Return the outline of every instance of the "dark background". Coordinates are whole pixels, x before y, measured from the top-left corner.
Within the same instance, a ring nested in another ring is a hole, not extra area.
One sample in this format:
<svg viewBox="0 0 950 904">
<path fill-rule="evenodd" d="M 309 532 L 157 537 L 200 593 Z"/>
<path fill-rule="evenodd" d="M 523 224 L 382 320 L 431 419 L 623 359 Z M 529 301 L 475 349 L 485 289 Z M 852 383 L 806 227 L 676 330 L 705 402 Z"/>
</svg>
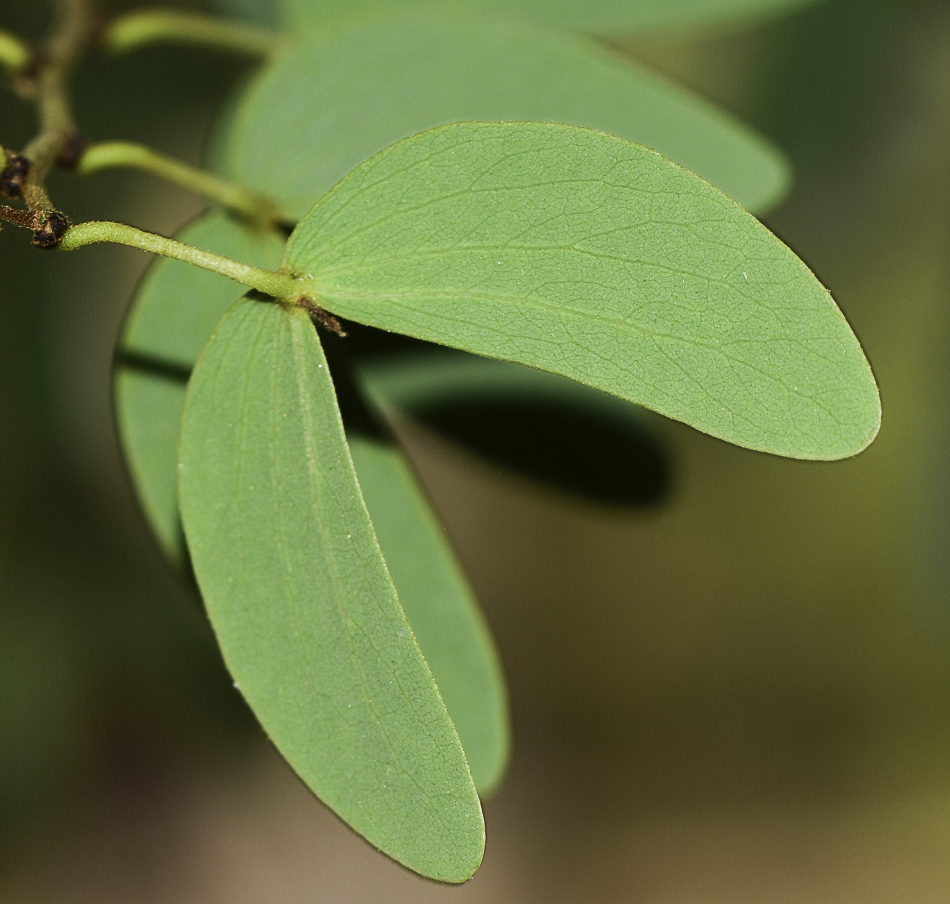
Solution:
<svg viewBox="0 0 950 904">
<path fill-rule="evenodd" d="M 225 675 L 197 602 L 166 570 L 137 513 L 117 451 L 111 419 L 110 366 L 116 331 L 147 258 L 132 250 L 94 247 L 67 256 L 34 251 L 27 234 L 8 226 L 0 236 L 0 902 L 349 902 L 442 900 L 674 904 L 950 901 L 950 165 L 950 11 L 944 1 L 830 0 L 794 16 L 736 33 L 642 36 L 624 43 L 633 52 L 744 117 L 786 149 L 796 169 L 794 192 L 765 222 L 806 260 L 833 293 L 864 344 L 881 385 L 885 417 L 878 441 L 857 459 L 832 464 L 791 462 L 737 449 L 670 422 L 660 426 L 672 477 L 668 496 L 659 507 L 608 507 L 545 488 L 483 461 L 416 423 L 401 426 L 483 600 L 510 678 L 516 749 L 508 782 L 486 807 L 489 841 L 485 864 L 473 882 L 456 890 L 421 881 L 375 853 L 310 797 L 269 749 Z M 76 79 L 77 117 L 90 138 L 139 140 L 198 162 L 215 109 L 248 68 L 224 56 L 158 47 L 121 60 L 90 59 Z M 146 176 L 117 172 L 80 180 L 56 174 L 49 185 L 57 204 L 77 219 L 110 218 L 170 234 L 200 210 L 195 198 Z M 4 89 L 0 94 L 0 141 L 21 147 L 35 129 L 31 111 Z M 46 5 L 0 0 L 0 28 L 42 34 Z"/>
</svg>

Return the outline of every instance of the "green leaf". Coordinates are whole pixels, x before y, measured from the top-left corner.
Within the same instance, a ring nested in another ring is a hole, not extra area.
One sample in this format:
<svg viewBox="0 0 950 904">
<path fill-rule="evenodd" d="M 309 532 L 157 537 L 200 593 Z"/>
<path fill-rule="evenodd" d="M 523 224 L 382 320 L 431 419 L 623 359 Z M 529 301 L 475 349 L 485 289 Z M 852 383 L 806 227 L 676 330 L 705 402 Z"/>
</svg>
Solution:
<svg viewBox="0 0 950 904">
<path fill-rule="evenodd" d="M 170 368 L 162 372 L 147 366 L 140 366 L 135 358 L 117 362 L 114 374 L 114 397 L 117 425 L 127 468 L 144 514 L 158 541 L 163 552 L 178 571 L 186 567 L 177 496 L 177 447 L 181 409 L 184 399 L 187 374 L 178 375 Z"/>
<path fill-rule="evenodd" d="M 198 582 L 228 667 L 276 746 L 313 791 L 356 830 L 397 861 L 426 876 L 448 882 L 463 882 L 477 870 L 484 849 L 484 827 L 479 802 L 458 737 L 396 596 L 354 473 L 326 361 L 313 326 L 303 310 L 242 299 L 225 315 L 203 351 L 189 384 L 182 418 L 179 471 L 183 523 Z"/>
<path fill-rule="evenodd" d="M 506 694 L 495 648 L 471 589 L 426 496 L 397 445 L 377 429 L 371 436 L 361 426 L 365 419 L 345 426 L 361 487 L 401 601 L 459 733 L 479 792 L 487 793 L 498 784 L 505 769 L 510 741 Z M 168 259 L 158 259 L 149 269 L 126 320 L 116 362 L 116 418 L 128 467 L 148 520 L 171 562 L 181 567 L 184 557 L 177 493 L 177 444 L 185 384 L 200 350 L 223 313 L 233 305 L 237 290 L 232 280 Z M 271 234 L 252 231 L 219 213 L 200 218 L 178 236 L 182 241 L 262 267 L 277 267 L 284 244 Z"/>
<path fill-rule="evenodd" d="M 855 454 L 870 442 L 879 427 L 880 405 L 874 378 L 857 341 L 831 297 L 799 259 L 744 210 L 703 181 L 647 149 L 605 134 L 563 125 L 526 123 L 461 123 L 436 129 L 392 146 L 355 170 L 309 212 L 288 241 L 284 266 L 310 278 L 318 303 L 347 319 L 558 373 L 640 404 L 738 445 L 797 458 L 833 459 Z"/>
<path fill-rule="evenodd" d="M 459 0 L 438 5 L 485 15 L 519 15 L 536 19 L 546 24 L 572 27 L 588 31 L 637 31 L 686 26 L 708 26 L 720 24 L 734 24 L 780 14 L 808 5 L 814 0 Z M 311 0 L 277 0 L 278 12 L 286 26 L 298 32 L 307 32 L 358 14 L 365 18 L 372 14 L 384 15 L 396 8 L 429 8 L 435 6 L 430 0 L 328 0 L 318 3 Z"/>
<path fill-rule="evenodd" d="M 397 140 L 434 126 L 459 121 L 554 121 L 595 128 L 650 146 L 705 178 L 750 209 L 763 210 L 780 198 L 788 184 L 788 169 L 780 152 L 737 120 L 663 78 L 616 57 L 587 38 L 553 32 L 530 23 L 407 17 L 352 28 L 296 46 L 265 69 L 244 97 L 222 140 L 222 167 L 233 179 L 248 185 L 268 187 L 298 217 L 355 166 Z"/>
</svg>

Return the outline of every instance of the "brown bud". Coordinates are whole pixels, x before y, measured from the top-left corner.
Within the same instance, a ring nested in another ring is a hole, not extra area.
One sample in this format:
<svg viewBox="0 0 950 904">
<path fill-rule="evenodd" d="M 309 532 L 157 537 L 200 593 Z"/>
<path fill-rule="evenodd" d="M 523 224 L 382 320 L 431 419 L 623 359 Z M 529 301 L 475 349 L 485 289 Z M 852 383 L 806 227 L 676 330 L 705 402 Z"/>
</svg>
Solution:
<svg viewBox="0 0 950 904">
<path fill-rule="evenodd" d="M 12 154 L 7 157 L 7 164 L 0 174 L 0 195 L 9 198 L 19 197 L 22 193 L 22 187 L 29 174 L 31 163 L 28 159 L 16 154 Z"/>
</svg>

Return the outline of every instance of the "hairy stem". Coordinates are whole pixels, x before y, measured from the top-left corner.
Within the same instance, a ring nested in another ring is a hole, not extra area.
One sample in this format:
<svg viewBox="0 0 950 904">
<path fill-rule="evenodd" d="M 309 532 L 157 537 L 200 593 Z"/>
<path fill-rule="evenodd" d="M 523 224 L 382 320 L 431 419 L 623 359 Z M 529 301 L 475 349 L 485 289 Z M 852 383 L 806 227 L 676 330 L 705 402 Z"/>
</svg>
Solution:
<svg viewBox="0 0 950 904">
<path fill-rule="evenodd" d="M 0 65 L 4 66 L 11 72 L 17 72 L 25 68 L 30 62 L 33 56 L 31 48 L 17 37 L 5 31 L 0 30 Z"/>
<path fill-rule="evenodd" d="M 315 283 L 311 277 L 296 277 L 290 274 L 257 268 L 157 235 L 123 224 L 101 221 L 93 221 L 70 227 L 59 245 L 60 250 L 71 251 L 91 244 L 105 242 L 120 244 L 179 260 L 227 277 L 246 286 L 271 296 L 286 304 L 299 304 L 302 300 L 315 298 Z"/>
<path fill-rule="evenodd" d="M 280 208 L 269 199 L 224 179 L 141 145 L 127 142 L 105 142 L 89 146 L 81 156 L 76 171 L 81 174 L 89 174 L 108 168 L 122 167 L 138 169 L 151 173 L 211 199 L 245 217 L 266 227 L 281 222 L 283 218 Z"/>
<path fill-rule="evenodd" d="M 266 57 L 281 48 L 285 42 L 284 38 L 266 30 L 242 23 L 226 21 L 191 13 L 161 10 L 132 12 L 115 20 L 105 33 L 102 43 L 107 49 L 121 54 L 158 41 L 197 44 L 256 57 Z"/>
<path fill-rule="evenodd" d="M 33 230 L 37 228 L 38 215 L 34 212 L 10 207 L 6 205 L 0 205 L 0 221 L 8 222 L 12 224 Z"/>
</svg>

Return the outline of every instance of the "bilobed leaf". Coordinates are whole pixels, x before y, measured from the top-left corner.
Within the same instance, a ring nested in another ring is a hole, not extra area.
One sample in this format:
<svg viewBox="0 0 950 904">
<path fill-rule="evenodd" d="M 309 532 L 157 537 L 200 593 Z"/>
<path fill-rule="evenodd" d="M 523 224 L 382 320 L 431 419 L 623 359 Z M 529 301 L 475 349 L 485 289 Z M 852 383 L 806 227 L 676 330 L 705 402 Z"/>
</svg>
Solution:
<svg viewBox="0 0 950 904">
<path fill-rule="evenodd" d="M 498 783 L 506 765 L 509 740 L 507 701 L 497 654 L 475 598 L 443 530 L 401 449 L 385 435 L 369 435 L 344 423 L 359 481 L 403 606 L 457 728 L 479 792 L 486 793 Z M 146 515 L 167 556 L 178 566 L 183 556 L 177 488 L 177 444 L 185 385 L 199 352 L 223 314 L 232 306 L 240 289 L 229 279 L 162 257 L 153 263 L 137 294 L 123 330 L 116 362 L 116 416 L 126 460 Z M 284 245 L 277 237 L 244 227 L 219 212 L 202 217 L 183 231 L 180 240 L 260 267 L 278 267 Z"/>
<path fill-rule="evenodd" d="M 198 582 L 228 667 L 243 693 L 277 747 L 311 789 L 357 831 L 390 856 L 423 875 L 449 882 L 465 881 L 478 867 L 484 847 L 484 826 L 479 803 L 460 742 L 396 596 L 356 480 L 328 369 L 313 326 L 304 310 L 242 299 L 222 319 L 204 350 L 189 383 L 182 420 L 179 471 L 183 523 Z"/>
<path fill-rule="evenodd" d="M 797 458 L 832 459 L 855 454 L 870 442 L 879 427 L 880 404 L 874 379 L 858 342 L 828 293 L 793 253 L 739 206 L 692 174 L 647 149 L 602 133 L 561 125 L 529 123 L 459 123 L 410 138 L 373 157 L 334 188 L 302 220 L 288 242 L 284 266 L 309 278 L 319 304 L 348 319 L 558 373 L 650 408 L 738 445 Z"/>
<path fill-rule="evenodd" d="M 435 5 L 431 0 L 329 0 L 317 3 L 312 0 L 277 0 L 277 7 L 285 26 L 299 32 L 306 32 L 335 23 L 350 16 L 384 15 L 396 8 L 415 8 L 448 7 L 484 15 L 517 15 L 537 19 L 541 22 L 591 31 L 621 31 L 630 32 L 684 26 L 706 26 L 718 24 L 734 24 L 784 13 L 809 4 L 815 0 L 457 0 Z"/>
<path fill-rule="evenodd" d="M 781 196 L 788 184 L 788 170 L 781 152 L 743 124 L 684 89 L 614 56 L 588 38 L 502 18 L 487 21 L 405 16 L 357 26 L 307 40 L 269 65 L 246 93 L 224 137 L 223 169 L 243 184 L 267 186 L 298 217 L 354 167 L 393 142 L 432 127 L 458 121 L 554 121 L 595 128 L 647 145 L 707 179 L 749 209 L 764 210 Z"/>
</svg>

